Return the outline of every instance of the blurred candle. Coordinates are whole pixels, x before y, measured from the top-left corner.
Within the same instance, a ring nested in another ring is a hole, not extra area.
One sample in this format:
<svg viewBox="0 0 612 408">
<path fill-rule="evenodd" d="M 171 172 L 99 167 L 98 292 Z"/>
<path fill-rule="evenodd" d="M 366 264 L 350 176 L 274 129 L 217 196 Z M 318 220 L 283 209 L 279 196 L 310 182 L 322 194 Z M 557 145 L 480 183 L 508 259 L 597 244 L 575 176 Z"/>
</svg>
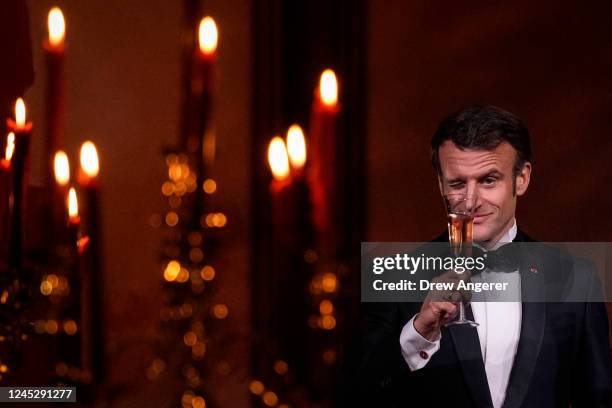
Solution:
<svg viewBox="0 0 612 408">
<path fill-rule="evenodd" d="M 291 232 L 289 225 L 292 218 L 293 208 L 291 197 L 290 188 L 291 181 L 290 177 L 289 158 L 284 140 L 279 136 L 274 136 L 270 142 L 268 148 L 268 164 L 270 168 L 272 176 L 272 180 L 270 184 L 271 202 L 272 235 L 273 241 L 277 247 L 283 249 L 281 252 L 285 253 L 284 248 Z"/>
<path fill-rule="evenodd" d="M 48 46 L 55 50 L 64 48 L 65 30 L 65 22 L 63 14 L 61 10 L 57 7 L 53 7 L 48 14 L 48 31 L 49 35 L 48 42 Z"/>
<path fill-rule="evenodd" d="M 214 160 L 215 150 L 215 142 L 214 137 L 209 130 L 212 108 L 212 101 L 213 79 L 218 39 L 218 32 L 215 20 L 208 16 L 202 19 L 199 25 L 198 34 L 198 41 L 199 47 L 196 53 L 195 62 L 193 89 L 196 101 L 195 105 L 197 110 L 196 115 L 195 133 L 194 136 L 196 139 L 191 142 L 191 148 L 196 147 L 199 156 L 203 157 L 206 163 L 203 164 L 210 164 Z"/>
<path fill-rule="evenodd" d="M 197 175 L 197 186 L 194 199 L 194 212 L 199 216 L 193 217 L 193 228 L 198 228 L 198 221 L 201 215 L 208 213 L 211 209 L 208 204 L 209 200 L 205 200 L 203 185 L 204 181 L 211 176 L 210 172 L 215 158 L 216 144 L 215 136 L 212 130 L 213 94 L 214 78 L 218 41 L 218 31 L 216 23 L 212 17 L 206 16 L 199 22 L 198 33 L 198 47 L 193 58 L 192 83 L 192 104 L 193 110 L 191 130 L 187 141 L 187 148 L 190 155 L 191 168 Z"/>
<path fill-rule="evenodd" d="M 338 88 L 337 79 L 334 71 L 330 69 L 327 69 L 321 74 L 319 88 L 319 93 L 320 99 L 323 104 L 327 109 L 331 110 L 335 110 L 337 105 L 338 97 Z"/>
<path fill-rule="evenodd" d="M 269 144 L 268 151 L 268 161 L 274 181 L 278 183 L 286 181 L 289 175 L 289 162 L 288 155 L 285 143 L 281 137 L 275 136 Z"/>
<path fill-rule="evenodd" d="M 304 178 L 301 173 L 302 169 L 306 162 L 303 132 L 298 126 L 292 126 L 287 133 L 287 145 L 278 135 L 271 140 L 268 149 L 268 162 L 272 176 L 270 187 L 271 216 L 270 275 L 275 284 L 270 295 L 276 298 L 290 310 L 292 316 L 288 319 L 280 318 L 278 323 L 291 328 L 291 333 L 301 333 L 302 322 L 307 320 L 305 303 L 302 295 L 309 275 L 308 266 L 303 259 L 305 251 L 310 242 L 309 209 L 309 199 Z"/>
<path fill-rule="evenodd" d="M 64 96 L 65 92 L 64 81 L 64 69 L 66 24 L 62 11 L 57 7 L 53 7 L 48 14 L 47 29 L 48 27 L 48 37 L 43 43 L 43 47 L 45 51 L 47 76 L 45 106 L 46 110 L 44 156 L 48 163 L 44 175 L 49 189 L 49 194 L 53 194 L 53 184 L 51 175 L 53 171 L 53 153 L 61 148 L 64 116 Z"/>
<path fill-rule="evenodd" d="M 62 244 L 66 242 L 66 212 L 63 203 L 68 191 L 68 187 L 70 180 L 70 167 L 68 158 L 65 152 L 60 150 L 55 153 L 53 162 L 54 166 L 55 187 L 52 190 L 51 204 L 52 218 L 51 224 L 52 228 L 49 239 L 57 243 Z"/>
<path fill-rule="evenodd" d="M 202 19 L 200 23 L 198 32 L 199 42 L 199 48 L 201 53 L 204 58 L 210 58 L 214 57 L 217 48 L 218 38 L 218 32 L 216 24 L 213 18 L 207 16 Z"/>
<path fill-rule="evenodd" d="M 85 186 L 96 186 L 99 172 L 99 157 L 94 143 L 90 141 L 87 141 L 82 144 L 80 151 L 80 160 L 81 168 L 79 174 L 79 182 Z"/>
<path fill-rule="evenodd" d="M 15 149 L 15 134 L 12 132 L 10 132 L 7 137 L 7 141 L 5 151 L 4 161 L 5 161 L 7 166 L 9 166 Z"/>
<path fill-rule="evenodd" d="M 323 244 L 326 248 L 321 249 L 325 251 L 333 251 L 338 243 L 335 238 L 337 227 L 335 223 L 336 214 L 334 209 L 336 191 L 338 187 L 337 178 L 338 150 L 336 133 L 336 123 L 340 110 L 338 102 L 338 82 L 334 71 L 327 69 L 321 74 L 319 85 L 315 91 L 311 114 L 310 133 L 311 137 L 309 173 L 308 180 L 313 208 L 312 216 L 314 225 Z"/>
<path fill-rule="evenodd" d="M 69 161 L 66 153 L 60 150 L 61 151 L 57 151 L 54 157 L 54 172 L 55 176 L 56 184 L 61 187 L 66 187 L 70 180 L 70 170 Z"/>
<path fill-rule="evenodd" d="M 287 136 L 287 149 L 292 172 L 301 175 L 301 172 L 306 162 L 306 146 L 305 137 L 302 129 L 299 125 L 295 124 L 288 129 Z"/>
<path fill-rule="evenodd" d="M 98 249 L 100 244 L 99 217 L 99 184 L 98 180 L 99 172 L 99 158 L 94 142 L 87 141 L 82 144 L 80 151 L 80 168 L 78 176 L 78 183 L 82 186 L 84 193 L 84 228 L 91 241 L 90 245 L 92 253 L 95 258 L 99 257 Z M 97 263 L 101 259 L 96 259 Z"/>
<path fill-rule="evenodd" d="M 76 191 L 72 186 L 69 191 L 68 198 L 68 206 L 69 224 L 77 226 L 80 224 L 80 220 L 78 208 L 78 203 L 77 198 Z M 78 244 L 77 243 L 78 239 L 74 239 L 74 245 Z"/>
<path fill-rule="evenodd" d="M 100 185 L 99 181 L 100 165 L 97 149 L 93 142 L 87 141 L 81 146 L 80 155 L 80 167 L 78 179 L 79 183 L 83 188 L 85 196 L 84 222 L 85 232 L 89 239 L 86 259 L 83 265 L 84 270 L 82 274 L 86 280 L 82 285 L 88 293 L 83 294 L 89 303 L 83 306 L 87 310 L 92 312 L 87 317 L 87 321 L 96 323 L 89 323 L 87 338 L 92 342 L 87 347 L 86 352 L 91 354 L 91 350 L 96 351 L 91 358 L 91 367 L 85 367 L 92 372 L 94 384 L 104 377 L 104 353 L 97 352 L 104 349 L 104 326 L 101 302 L 104 292 L 104 288 L 102 276 L 103 267 L 102 244 L 102 230 L 100 222 Z"/>
<path fill-rule="evenodd" d="M 4 270 L 8 267 L 9 257 L 10 228 L 12 216 L 10 203 L 12 191 L 11 186 L 11 167 L 10 163 L 14 150 L 14 145 L 15 135 L 11 132 L 7 137 L 5 153 L 0 160 L 0 271 Z"/>
<path fill-rule="evenodd" d="M 23 230 L 23 215 L 25 199 L 25 194 L 29 176 L 29 148 L 32 129 L 32 124 L 26 121 L 26 107 L 22 98 L 18 98 L 15 104 L 15 119 L 7 119 L 7 126 L 14 135 L 14 147 L 11 160 L 12 186 L 12 202 L 13 206 L 12 210 L 11 231 L 9 258 L 9 262 L 10 266 L 16 269 L 21 265 Z"/>
<path fill-rule="evenodd" d="M 287 150 L 290 166 L 290 172 L 292 181 L 291 190 L 291 200 L 294 206 L 291 223 L 294 237 L 293 239 L 294 251 L 300 259 L 303 252 L 311 243 L 311 235 L 312 229 L 310 219 L 310 198 L 307 184 L 304 175 L 304 170 L 307 160 L 307 152 L 306 139 L 302 129 L 298 124 L 293 124 L 288 128 L 286 139 Z"/>
<path fill-rule="evenodd" d="M 206 16 L 200 21 L 198 32 L 198 50 L 195 57 L 197 68 L 193 71 L 196 76 L 194 89 L 196 96 L 199 100 L 196 104 L 198 111 L 196 117 L 197 121 L 196 126 L 196 134 L 197 140 L 193 144 L 197 144 L 199 156 L 204 158 L 204 166 L 211 165 L 215 155 L 215 142 L 214 135 L 210 131 L 211 113 L 213 108 L 212 99 L 214 69 L 216 59 L 218 40 L 218 31 L 216 23 L 212 17 Z M 205 178 L 205 169 L 202 169 L 200 184 Z"/>
<path fill-rule="evenodd" d="M 80 344 L 82 340 L 83 329 L 82 325 L 83 317 L 83 302 L 82 275 L 88 266 L 83 263 L 83 256 L 81 253 L 81 223 L 80 206 L 81 202 L 74 187 L 70 187 L 66 196 L 67 218 L 67 223 L 66 234 L 70 259 L 70 273 L 65 272 L 64 277 L 68 280 L 72 295 L 74 289 L 74 294 L 78 300 L 68 303 L 64 312 L 75 318 L 78 325 L 75 327 L 79 333 L 78 336 L 71 336 L 71 339 L 59 344 L 59 349 L 57 353 L 58 358 L 64 361 L 69 365 L 78 366 L 82 368 Z M 56 154 L 58 167 L 63 167 L 62 162 L 61 155 Z M 63 178 L 57 176 L 62 174 L 63 170 L 57 169 L 61 171 L 56 171 L 56 178 Z"/>
<path fill-rule="evenodd" d="M 15 110 L 14 130 L 18 132 L 22 133 L 26 131 L 26 109 L 25 104 L 22 98 L 17 98 L 15 105 Z"/>
</svg>

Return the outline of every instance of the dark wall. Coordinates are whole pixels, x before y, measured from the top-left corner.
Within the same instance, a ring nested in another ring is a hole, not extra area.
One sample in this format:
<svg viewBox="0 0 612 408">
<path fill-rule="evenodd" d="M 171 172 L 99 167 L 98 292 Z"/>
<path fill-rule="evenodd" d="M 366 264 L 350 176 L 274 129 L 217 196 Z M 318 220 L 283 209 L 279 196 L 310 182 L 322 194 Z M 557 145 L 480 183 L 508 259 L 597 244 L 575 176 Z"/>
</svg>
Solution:
<svg viewBox="0 0 612 408">
<path fill-rule="evenodd" d="M 29 17 L 25 0 L 16 0 L 9 2 L 1 2 L 0 7 L 0 48 L 2 52 L 2 62 L 0 66 L 0 119 L 0 135 L 5 136 L 6 132 L 4 118 L 13 115 L 15 99 L 23 94 L 26 89 L 32 84 L 33 79 L 32 56 L 32 50 L 30 46 Z M 0 147 L 5 145 L 5 141 L 0 139 Z"/>
<path fill-rule="evenodd" d="M 443 209 L 429 160 L 429 140 L 441 118 L 469 103 L 484 102 L 498 105 L 519 115 L 526 121 L 532 134 L 535 156 L 532 183 L 526 197 L 519 201 L 517 221 L 528 233 L 540 240 L 601 241 L 612 239 L 612 224 L 606 217 L 612 203 L 612 192 L 608 186 L 611 177 L 612 129 L 609 113 L 612 108 L 612 37 L 608 17 L 612 9 L 610 3 L 551 2 L 448 3 L 381 1 L 369 1 L 369 59 L 368 176 L 369 240 L 428 240 L 444 228 Z"/>
</svg>

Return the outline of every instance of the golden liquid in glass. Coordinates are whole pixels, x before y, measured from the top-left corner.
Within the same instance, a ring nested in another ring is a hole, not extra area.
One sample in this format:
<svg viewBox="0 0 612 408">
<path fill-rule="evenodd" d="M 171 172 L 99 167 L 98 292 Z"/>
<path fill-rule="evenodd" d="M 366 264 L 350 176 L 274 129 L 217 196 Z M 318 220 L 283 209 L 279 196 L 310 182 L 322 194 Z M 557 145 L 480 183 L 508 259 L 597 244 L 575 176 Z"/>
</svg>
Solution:
<svg viewBox="0 0 612 408">
<path fill-rule="evenodd" d="M 470 215 L 456 214 L 450 213 L 447 217 L 449 240 L 454 253 L 456 256 L 463 255 L 470 255 L 466 252 L 471 252 L 471 248 L 473 240 L 473 231 L 474 217 Z"/>
</svg>

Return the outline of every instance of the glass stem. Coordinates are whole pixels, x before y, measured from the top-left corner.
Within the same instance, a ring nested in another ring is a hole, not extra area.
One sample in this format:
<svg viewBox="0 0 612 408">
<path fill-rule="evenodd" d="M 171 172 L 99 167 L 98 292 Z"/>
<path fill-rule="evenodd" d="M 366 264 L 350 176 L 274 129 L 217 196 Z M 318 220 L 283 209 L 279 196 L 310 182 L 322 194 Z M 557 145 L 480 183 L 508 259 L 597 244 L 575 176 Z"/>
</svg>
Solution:
<svg viewBox="0 0 612 408">
<path fill-rule="evenodd" d="M 465 319 L 465 310 L 463 301 L 461 301 L 459 305 L 459 321 L 464 321 Z"/>
</svg>

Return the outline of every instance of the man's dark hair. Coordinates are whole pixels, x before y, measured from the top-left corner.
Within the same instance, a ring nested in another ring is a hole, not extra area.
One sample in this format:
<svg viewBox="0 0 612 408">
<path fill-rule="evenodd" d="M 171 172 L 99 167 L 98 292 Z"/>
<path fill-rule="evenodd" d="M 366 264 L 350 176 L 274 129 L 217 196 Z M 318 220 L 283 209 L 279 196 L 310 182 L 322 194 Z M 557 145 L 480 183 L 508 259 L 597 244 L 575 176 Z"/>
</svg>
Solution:
<svg viewBox="0 0 612 408">
<path fill-rule="evenodd" d="M 439 159 L 439 148 L 445 141 L 450 140 L 461 149 L 469 149 L 492 150 L 506 140 L 517 152 L 517 156 L 514 166 L 514 174 L 515 178 L 521 172 L 525 163 L 532 161 L 532 152 L 529 132 L 524 123 L 516 116 L 500 108 L 489 105 L 473 105 L 453 114 L 442 121 L 432 138 L 431 145 L 432 163 L 437 172 L 441 175 L 441 169 Z"/>
</svg>

